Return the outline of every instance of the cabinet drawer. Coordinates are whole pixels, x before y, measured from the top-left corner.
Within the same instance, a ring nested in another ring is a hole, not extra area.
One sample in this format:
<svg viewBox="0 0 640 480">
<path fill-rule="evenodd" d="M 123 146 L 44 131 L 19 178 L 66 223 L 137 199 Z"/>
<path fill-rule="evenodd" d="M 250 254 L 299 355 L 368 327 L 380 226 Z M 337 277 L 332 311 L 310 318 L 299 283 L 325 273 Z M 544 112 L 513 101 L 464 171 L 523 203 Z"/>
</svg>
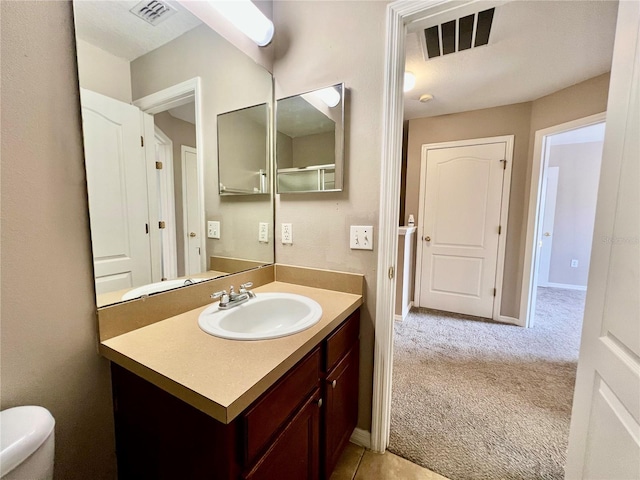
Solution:
<svg viewBox="0 0 640 480">
<path fill-rule="evenodd" d="M 337 363 L 342 357 L 348 353 L 352 346 L 359 339 L 359 320 L 360 311 L 358 309 L 333 333 L 327 339 L 326 356 L 326 360 L 324 368 L 324 372 L 329 372 Z"/>
<path fill-rule="evenodd" d="M 314 351 L 289 371 L 289 373 L 251 407 L 244 416 L 245 442 L 245 465 L 249 465 L 264 448 L 273 435 L 279 430 L 290 416 L 318 385 L 320 378 L 320 348 Z"/>
</svg>

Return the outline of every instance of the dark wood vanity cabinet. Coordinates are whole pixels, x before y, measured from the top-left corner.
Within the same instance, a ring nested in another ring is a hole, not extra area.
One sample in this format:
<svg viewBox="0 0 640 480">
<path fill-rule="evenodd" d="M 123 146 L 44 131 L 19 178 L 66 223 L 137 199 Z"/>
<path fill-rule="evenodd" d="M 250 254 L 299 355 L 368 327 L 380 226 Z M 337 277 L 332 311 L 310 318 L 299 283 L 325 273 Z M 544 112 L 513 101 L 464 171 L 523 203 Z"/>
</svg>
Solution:
<svg viewBox="0 0 640 480">
<path fill-rule="evenodd" d="M 359 342 L 359 310 L 357 310 L 289 371 L 273 386 L 228 425 L 220 422 L 116 364 L 112 364 L 112 378 L 119 479 L 164 479 L 187 478 L 191 479 L 258 480 L 315 480 L 329 478 L 357 423 Z"/>
</svg>

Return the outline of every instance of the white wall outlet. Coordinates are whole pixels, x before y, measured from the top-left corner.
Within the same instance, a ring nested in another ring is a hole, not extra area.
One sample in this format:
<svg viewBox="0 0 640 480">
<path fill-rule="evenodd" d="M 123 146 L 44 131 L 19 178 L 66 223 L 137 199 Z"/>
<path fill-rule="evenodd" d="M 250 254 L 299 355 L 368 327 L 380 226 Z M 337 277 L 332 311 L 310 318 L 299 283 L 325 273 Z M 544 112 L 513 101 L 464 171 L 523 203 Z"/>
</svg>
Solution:
<svg viewBox="0 0 640 480">
<path fill-rule="evenodd" d="M 570 266 L 573 268 L 577 268 L 579 264 L 579 263 L 577 259 L 572 259 L 571 262 Z"/>
<path fill-rule="evenodd" d="M 216 239 L 220 239 L 220 221 L 208 221 L 207 224 L 207 234 L 208 238 Z"/>
<path fill-rule="evenodd" d="M 369 250 L 373 250 L 373 226 L 350 226 L 350 248 L 353 249 Z"/>
<path fill-rule="evenodd" d="M 281 240 L 282 244 L 291 244 L 293 243 L 292 238 L 292 224 L 290 223 L 282 223 L 281 226 Z"/>
<path fill-rule="evenodd" d="M 268 243 L 269 239 L 269 223 L 265 222 L 260 222 L 259 224 L 259 228 L 258 241 Z"/>
</svg>

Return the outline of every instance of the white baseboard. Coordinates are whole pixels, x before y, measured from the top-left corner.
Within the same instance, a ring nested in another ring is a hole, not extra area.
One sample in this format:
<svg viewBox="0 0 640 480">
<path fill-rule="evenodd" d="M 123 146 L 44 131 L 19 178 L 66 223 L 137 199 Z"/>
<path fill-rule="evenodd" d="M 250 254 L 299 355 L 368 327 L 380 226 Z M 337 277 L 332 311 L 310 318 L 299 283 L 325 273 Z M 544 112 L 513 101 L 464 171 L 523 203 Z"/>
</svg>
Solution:
<svg viewBox="0 0 640 480">
<path fill-rule="evenodd" d="M 355 444 L 363 447 L 367 449 L 371 449 L 371 435 L 370 431 L 367 431 L 362 429 L 356 428 L 350 438 L 350 441 Z"/>
<path fill-rule="evenodd" d="M 518 318 L 501 315 L 498 316 L 498 317 L 493 320 L 503 323 L 505 323 L 520 326 L 521 326 L 520 320 Z"/>
<path fill-rule="evenodd" d="M 545 287 L 556 288 L 573 290 L 586 291 L 588 286 L 574 285 L 571 284 L 553 283 L 550 282 L 544 285 L 538 285 L 541 287 Z"/>
<path fill-rule="evenodd" d="M 401 315 L 397 314 L 394 315 L 394 320 L 399 321 L 403 321 L 406 317 L 413 306 L 413 302 L 411 300 L 411 302 L 403 307 L 402 313 Z"/>
</svg>

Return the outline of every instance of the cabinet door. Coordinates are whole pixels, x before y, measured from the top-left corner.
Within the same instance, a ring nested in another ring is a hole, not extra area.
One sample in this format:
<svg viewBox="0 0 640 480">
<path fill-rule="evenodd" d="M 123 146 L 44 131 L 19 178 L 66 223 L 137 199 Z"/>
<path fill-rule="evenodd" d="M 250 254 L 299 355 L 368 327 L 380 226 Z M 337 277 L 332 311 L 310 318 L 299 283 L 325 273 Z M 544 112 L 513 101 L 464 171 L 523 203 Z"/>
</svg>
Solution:
<svg viewBox="0 0 640 480">
<path fill-rule="evenodd" d="M 272 445 L 258 462 L 251 472 L 244 477 L 247 480 L 273 480 L 277 479 L 316 480 L 319 476 L 319 427 L 320 393 L 317 389 L 276 439 Z"/>
<path fill-rule="evenodd" d="M 327 376 L 325 387 L 326 406 L 324 428 L 324 446 L 325 458 L 324 473 L 328 479 L 333 470 L 344 448 L 357 424 L 358 406 L 359 358 L 359 344 L 357 340 L 349 352 Z"/>
</svg>

